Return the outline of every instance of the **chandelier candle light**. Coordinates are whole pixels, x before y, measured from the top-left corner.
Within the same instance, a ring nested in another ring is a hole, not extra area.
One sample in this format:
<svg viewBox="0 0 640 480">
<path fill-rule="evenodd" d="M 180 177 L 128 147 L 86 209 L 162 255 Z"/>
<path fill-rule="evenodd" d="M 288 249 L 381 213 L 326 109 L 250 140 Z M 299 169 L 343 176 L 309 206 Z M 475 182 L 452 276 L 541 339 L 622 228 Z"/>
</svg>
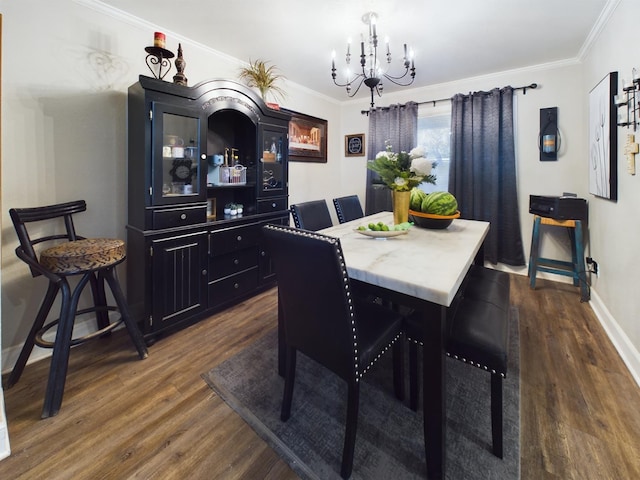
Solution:
<svg viewBox="0 0 640 480">
<path fill-rule="evenodd" d="M 413 51 L 407 49 L 407 43 L 404 44 L 404 55 L 402 59 L 404 72 L 396 76 L 389 74 L 383 67 L 383 63 L 378 57 L 378 37 L 376 29 L 377 17 L 376 12 L 369 12 L 363 15 L 362 20 L 368 27 L 368 36 L 366 40 L 363 35 L 360 45 L 360 59 L 361 73 L 352 74 L 350 70 L 351 50 L 351 41 L 349 40 L 347 45 L 346 58 L 347 71 L 346 75 L 347 81 L 343 84 L 336 82 L 335 50 L 332 54 L 332 66 L 331 73 L 334 84 L 340 87 L 345 87 L 349 97 L 355 97 L 363 83 L 371 90 L 371 108 L 374 109 L 374 90 L 381 98 L 383 89 L 383 79 L 388 80 L 394 84 L 402 86 L 407 86 L 413 83 L 415 76 L 415 70 L 413 56 Z M 386 56 L 387 70 L 390 66 L 392 59 L 388 37 L 386 43 Z M 357 85 L 352 94 L 352 85 Z"/>
</svg>

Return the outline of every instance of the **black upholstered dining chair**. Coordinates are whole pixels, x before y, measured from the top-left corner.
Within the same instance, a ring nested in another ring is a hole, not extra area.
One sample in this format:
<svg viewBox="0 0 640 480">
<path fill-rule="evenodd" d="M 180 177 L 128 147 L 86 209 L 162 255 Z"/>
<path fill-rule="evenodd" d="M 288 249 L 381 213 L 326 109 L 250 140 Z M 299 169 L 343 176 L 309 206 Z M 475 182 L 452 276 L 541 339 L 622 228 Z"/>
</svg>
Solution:
<svg viewBox="0 0 640 480">
<path fill-rule="evenodd" d="M 370 302 L 362 302 L 354 298 L 339 239 L 290 227 L 267 225 L 263 230 L 277 275 L 279 300 L 284 324 L 284 342 L 286 346 L 286 369 L 281 418 L 284 422 L 291 416 L 297 352 L 300 352 L 324 366 L 346 382 L 348 387 L 347 412 L 341 471 L 342 478 L 348 478 L 352 470 L 358 417 L 360 385 L 362 378 L 382 354 L 392 347 L 394 364 L 394 387 L 396 396 L 400 399 L 404 398 L 402 319 L 397 313 Z"/>
<path fill-rule="evenodd" d="M 507 375 L 510 295 L 510 281 L 508 273 L 473 265 L 465 279 L 461 292 L 454 300 L 448 312 L 446 349 L 449 356 L 491 373 L 491 419 L 493 452 L 498 458 L 503 458 L 503 379 Z M 421 317 L 409 315 L 405 319 L 405 334 L 409 344 L 410 407 L 417 411 L 419 383 L 417 346 L 423 346 L 423 330 Z M 438 311 L 434 308 L 434 315 L 439 315 Z"/>
<path fill-rule="evenodd" d="M 342 223 L 361 218 L 364 216 L 361 204 L 357 195 L 352 195 L 332 199 L 339 222 Z"/>
<path fill-rule="evenodd" d="M 325 199 L 305 202 L 291 205 L 290 209 L 293 219 L 295 227 L 312 231 L 316 231 L 333 226 L 329 210 Z"/>
<path fill-rule="evenodd" d="M 49 280 L 48 289 L 16 363 L 7 381 L 7 389 L 17 383 L 35 344 L 53 350 L 43 409 L 42 418 L 56 415 L 61 407 L 71 347 L 106 334 L 123 321 L 141 359 L 146 358 L 148 354 L 144 340 L 134 320 L 130 317 L 126 301 L 116 275 L 115 267 L 126 259 L 124 240 L 108 238 L 85 238 L 76 234 L 72 215 L 86 211 L 86 204 L 84 199 L 67 203 L 31 208 L 13 208 L 9 210 L 20 244 L 16 249 L 16 255 L 28 265 L 33 277 L 42 276 Z M 98 327 L 97 331 L 81 338 L 72 338 L 76 315 L 95 312 Z M 39 230 L 43 222 L 47 222 L 48 232 L 65 229 L 63 233 L 30 237 L 27 225 L 36 222 Z M 78 310 L 78 304 L 82 292 L 86 284 L 90 284 L 94 306 Z M 61 293 L 60 317 L 44 325 L 58 293 Z M 105 280 L 118 306 L 108 306 L 104 288 Z M 57 325 L 54 342 L 45 340 L 44 333 Z M 109 311 L 118 311 L 121 319 L 110 322 Z M 70 286 L 69 277 L 79 278 L 75 288 Z"/>
</svg>

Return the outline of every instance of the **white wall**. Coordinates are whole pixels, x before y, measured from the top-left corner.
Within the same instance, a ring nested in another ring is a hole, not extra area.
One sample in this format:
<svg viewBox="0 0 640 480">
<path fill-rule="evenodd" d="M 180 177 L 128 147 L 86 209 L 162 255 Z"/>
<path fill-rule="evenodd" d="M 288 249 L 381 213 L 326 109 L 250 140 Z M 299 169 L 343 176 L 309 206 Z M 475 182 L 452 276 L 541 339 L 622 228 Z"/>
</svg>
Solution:
<svg viewBox="0 0 640 480">
<path fill-rule="evenodd" d="M 3 390 L 2 385 L 0 385 L 0 460 L 10 455 L 10 447 L 8 435 L 8 429 L 5 412 Z M 0 35 L 2 34 L 2 21 L 3 19 L 2 14 L 0 11 Z M 2 39 L 0 36 L 0 59 L 2 58 Z M 2 357 L 0 354 L 0 372 L 2 372 Z M 0 327 L 0 346 L 2 345 L 1 341 L 2 337 L 2 332 Z M 0 106 L 1 104 L 1 95 L 2 89 L 0 86 Z M 0 166 L 1 164 L 2 156 L 0 151 Z M 0 236 L 0 250 L 2 242 Z M 2 204 L 0 197 L 0 208 Z M 1 280 L 1 269 L 0 271 L 0 282 Z M 2 225 L 1 218 L 0 220 L 0 226 Z M 0 300 L 0 310 L 1 308 L 1 298 Z M 0 67 L 0 73 L 2 70 L 1 65 Z M 0 285 L 0 292 L 2 290 Z M 0 321 L 0 325 L 1 327 L 1 319 Z"/>
<path fill-rule="evenodd" d="M 35 0 L 3 1 L 0 5 L 4 18 L 3 141 L 2 204 L 2 345 L 4 369 L 12 367 L 47 285 L 43 279 L 31 279 L 25 266 L 15 256 L 16 237 L 6 211 L 13 206 L 33 206 L 82 198 L 88 200 L 89 212 L 79 218 L 78 229 L 87 234 L 124 237 L 126 220 L 126 89 L 141 74 L 148 75 L 143 47 L 151 44 L 154 30 L 165 31 L 169 48 L 175 51 L 181 40 L 187 65 L 185 72 L 190 85 L 211 78 L 236 78 L 241 61 L 218 53 L 180 37 L 162 27 L 106 10 L 92 8 L 89 0 Z M 590 201 L 590 244 L 588 251 L 600 264 L 602 273 L 594 282 L 594 298 L 601 300 L 598 311 L 609 312 L 610 323 L 634 357 L 640 347 L 640 334 L 634 314 L 640 307 L 631 289 L 640 274 L 634 266 L 630 239 L 639 237 L 637 217 L 629 210 L 638 203 L 637 179 L 624 174 L 624 158 L 620 156 L 620 200 L 615 204 L 588 195 L 587 166 L 587 121 L 588 91 L 609 70 L 620 70 L 622 76 L 631 70 L 634 53 L 631 18 L 638 18 L 639 5 L 633 0 L 622 0 L 614 21 L 597 41 L 584 66 L 574 62 L 537 67 L 419 89 L 409 89 L 377 100 L 378 105 L 445 98 L 456 93 L 538 83 L 539 89 L 517 94 L 517 151 L 520 215 L 525 255 L 529 252 L 532 216 L 528 213 L 529 194 L 557 194 L 570 190 Z M 368 120 L 359 111 L 368 108 L 367 95 L 341 103 L 311 92 L 301 86 L 287 82 L 284 107 L 328 120 L 328 163 L 290 163 L 290 203 L 357 193 L 364 204 L 366 157 L 344 157 L 344 134 L 367 133 Z M 540 108 L 558 106 L 563 145 L 558 162 L 539 162 L 537 146 Z M 546 238 L 542 249 L 546 257 L 568 255 L 567 239 L 562 234 Z"/>
<path fill-rule="evenodd" d="M 539 89 L 516 93 L 516 158 L 518 170 L 518 198 L 524 250 L 528 260 L 531 241 L 532 215 L 528 213 L 529 195 L 558 195 L 564 192 L 573 192 L 589 201 L 589 229 L 585 255 L 593 257 L 599 264 L 599 276 L 591 275 L 591 305 L 636 380 L 640 385 L 640 296 L 636 293 L 640 281 L 640 261 L 635 255 L 636 246 L 633 242 L 640 237 L 640 223 L 637 211 L 640 201 L 639 174 L 634 176 L 627 174 L 624 146 L 629 129 L 618 127 L 618 202 L 613 202 L 590 195 L 588 185 L 588 124 L 589 92 L 609 71 L 619 71 L 619 78 L 630 78 L 633 67 L 640 69 L 640 58 L 636 38 L 637 20 L 640 16 L 640 3 L 635 0 L 621 0 L 613 9 L 612 18 L 604 20 L 604 28 L 594 39 L 582 62 L 575 61 L 539 66 L 420 89 L 410 89 L 375 100 L 381 106 L 413 100 L 418 102 L 450 97 L 457 93 L 489 89 L 506 85 L 521 86 L 538 83 Z M 559 127 L 562 137 L 562 146 L 557 162 L 540 162 L 537 145 L 540 108 L 558 106 Z M 341 138 L 346 134 L 367 132 L 367 119 L 359 111 L 369 107 L 366 95 L 360 99 L 343 104 Z M 567 234 L 560 229 L 548 229 L 542 238 L 541 254 L 548 258 L 570 259 L 570 247 Z M 344 171 L 352 180 L 347 186 L 343 180 L 343 194 L 355 190 L 364 200 L 365 184 L 365 160 L 342 157 Z M 544 278 L 568 282 L 569 278 L 548 274 L 540 274 Z M 511 268 L 500 264 L 501 269 L 526 274 L 526 268 Z M 640 132 L 635 141 L 640 141 Z"/>
<path fill-rule="evenodd" d="M 640 239 L 640 216 L 637 211 L 640 204 L 640 179 L 638 173 L 634 176 L 627 173 L 624 149 L 627 134 L 634 133 L 632 129 L 618 127 L 618 202 L 592 197 L 590 204 L 590 221 L 591 255 L 599 264 L 601 271 L 598 278 L 594 279 L 593 285 L 596 293 L 593 297 L 592 305 L 624 359 L 635 374 L 636 380 L 640 383 L 640 330 L 639 314 L 640 310 L 640 296 L 637 289 L 640 284 L 640 260 L 637 256 L 637 246 L 634 242 Z M 602 32 L 588 53 L 583 64 L 581 98 L 586 113 L 588 109 L 588 93 L 608 72 L 619 71 L 620 89 L 623 77 L 630 80 L 633 68 L 640 69 L 640 50 L 637 38 L 640 3 L 636 0 L 621 0 Z M 586 138 L 587 135 L 587 120 L 581 123 Z M 640 141 L 640 132 L 636 132 L 636 141 Z M 640 163 L 640 156 L 635 157 Z"/>
<path fill-rule="evenodd" d="M 2 364 L 6 370 L 12 368 L 46 290 L 47 281 L 42 278 L 32 279 L 24 263 L 18 260 L 14 252 L 17 241 L 8 212 L 9 208 L 44 205 L 83 198 L 88 202 L 88 212 L 78 217 L 76 227 L 84 235 L 125 237 L 127 195 L 126 98 L 128 86 L 136 82 L 139 75 L 151 75 L 146 65 L 144 47 L 152 44 L 154 30 L 166 32 L 168 48 L 176 52 L 178 41 L 182 43 L 189 86 L 213 78 L 237 79 L 238 69 L 246 59 L 234 59 L 178 36 L 161 26 L 149 24 L 86 0 L 61 0 L 54 2 L 40 0 L 2 1 L 0 9 L 4 17 L 3 128 L 2 225 Z M 340 178 L 339 162 L 324 164 L 291 164 L 291 201 L 300 201 L 306 197 L 327 196 L 339 191 L 340 184 L 331 180 Z M 289 94 L 282 106 L 329 120 L 329 130 L 340 122 L 338 104 L 296 85 L 285 85 Z M 337 147 L 332 140 L 328 145 L 330 158 L 336 157 Z M 36 347 L 31 359 L 51 353 Z M 174 69 L 164 80 L 170 80 L 175 73 Z M 120 271 L 120 278 L 124 281 L 126 272 Z"/>
<path fill-rule="evenodd" d="M 436 99 L 450 98 L 457 93 L 490 89 L 510 85 L 516 87 L 537 83 L 539 87 L 524 94 L 521 90 L 515 95 L 516 111 L 516 157 L 518 172 L 518 184 L 520 217 L 525 255 L 528 257 L 531 242 L 532 216 L 528 213 L 529 195 L 558 195 L 568 190 L 588 199 L 586 166 L 582 160 L 585 154 L 584 133 L 581 124 L 585 115 L 581 98 L 580 66 L 575 61 L 566 63 L 535 67 L 419 89 L 410 89 L 377 99 L 377 105 L 381 106 L 409 101 L 425 102 Z M 539 128 L 539 109 L 557 105 L 563 147 L 556 162 L 540 162 L 537 144 Z M 365 97 L 342 107 L 342 135 L 367 131 L 368 119 L 359 112 L 367 109 L 368 101 Z M 542 253 L 553 258 L 563 258 L 570 251 L 566 234 L 557 235 L 553 233 L 543 238 Z M 364 199 L 366 159 L 343 158 L 344 169 L 351 177 L 360 176 L 354 184 L 358 186 L 358 193 Z M 508 268 L 504 268 L 523 273 L 523 268 Z M 430 105 L 419 107 L 429 109 Z M 555 276 L 556 280 L 563 280 Z"/>
</svg>

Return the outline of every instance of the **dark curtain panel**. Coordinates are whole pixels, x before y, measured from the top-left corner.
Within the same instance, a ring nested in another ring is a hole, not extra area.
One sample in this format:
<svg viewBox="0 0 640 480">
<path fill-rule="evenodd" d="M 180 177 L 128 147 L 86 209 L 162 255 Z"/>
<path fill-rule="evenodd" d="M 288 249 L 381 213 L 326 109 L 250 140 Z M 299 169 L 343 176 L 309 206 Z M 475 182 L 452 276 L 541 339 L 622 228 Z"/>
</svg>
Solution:
<svg viewBox="0 0 640 480">
<path fill-rule="evenodd" d="M 485 259 L 494 264 L 499 262 L 515 266 L 525 265 L 518 209 L 513 121 L 513 87 L 506 87 L 488 92 L 477 92 L 467 95 L 457 94 L 452 99 L 452 128 L 449 190 L 458 200 L 462 218 L 487 221 L 491 224 L 489 233 L 485 242 Z"/>
<path fill-rule="evenodd" d="M 394 152 L 398 152 L 403 150 L 408 152 L 416 146 L 417 134 L 418 104 L 414 102 L 409 102 L 404 105 L 399 104 L 373 109 L 369 113 L 369 128 L 367 148 L 369 159 L 373 159 L 378 152 L 385 150 L 385 142 L 389 141 Z M 392 211 L 392 206 L 390 190 L 381 181 L 377 173 L 367 169 L 367 181 L 365 214 L 368 215 L 382 211 Z"/>
</svg>

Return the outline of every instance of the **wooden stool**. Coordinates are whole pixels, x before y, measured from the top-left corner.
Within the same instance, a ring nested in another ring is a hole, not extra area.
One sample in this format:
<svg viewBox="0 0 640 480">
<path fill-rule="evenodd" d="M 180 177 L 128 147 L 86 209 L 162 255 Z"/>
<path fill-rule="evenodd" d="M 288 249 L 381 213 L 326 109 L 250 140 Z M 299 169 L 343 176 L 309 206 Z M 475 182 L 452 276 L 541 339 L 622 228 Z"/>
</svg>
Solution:
<svg viewBox="0 0 640 480">
<path fill-rule="evenodd" d="M 42 418 L 56 415 L 61 407 L 71 346 L 107 334 L 123 321 L 141 359 L 146 358 L 148 354 L 143 338 L 136 324 L 130 316 L 125 298 L 117 278 L 115 267 L 126 259 L 125 246 L 123 240 L 106 238 L 86 239 L 76 235 L 71 214 L 87 210 L 84 200 L 35 208 L 11 209 L 10 214 L 21 244 L 16 249 L 17 256 L 28 264 L 34 277 L 41 275 L 49 279 L 49 287 L 17 361 L 7 381 L 7 389 L 18 382 L 34 345 L 53 349 L 48 381 L 42 414 Z M 50 235 L 32 239 L 27 232 L 26 223 L 60 218 L 64 220 L 65 234 Z M 75 316 L 95 311 L 98 327 L 98 331 L 80 338 L 72 338 Z M 94 300 L 94 307 L 78 310 L 78 304 L 82 291 L 89 282 Z M 44 325 L 58 292 L 62 294 L 60 317 Z M 109 285 L 117 306 L 107 306 L 104 282 Z M 39 260 L 33 245 L 53 241 L 57 244 L 41 251 Z M 46 341 L 43 336 L 49 329 L 57 325 L 55 342 Z M 110 323 L 109 311 L 118 311 L 122 317 L 117 321 Z M 71 288 L 67 278 L 76 275 L 81 277 L 75 288 Z"/>
<path fill-rule="evenodd" d="M 537 271 L 572 277 L 574 286 L 580 286 L 581 296 L 581 302 L 589 301 L 590 295 L 586 279 L 586 272 L 584 254 L 582 221 L 573 219 L 563 220 L 558 220 L 546 217 L 535 215 L 534 220 L 531 248 L 528 271 L 528 275 L 530 279 L 530 288 L 535 289 Z M 540 257 L 539 252 L 541 229 L 541 225 L 546 225 L 556 227 L 566 227 L 571 240 L 572 257 L 571 262 Z"/>
</svg>

